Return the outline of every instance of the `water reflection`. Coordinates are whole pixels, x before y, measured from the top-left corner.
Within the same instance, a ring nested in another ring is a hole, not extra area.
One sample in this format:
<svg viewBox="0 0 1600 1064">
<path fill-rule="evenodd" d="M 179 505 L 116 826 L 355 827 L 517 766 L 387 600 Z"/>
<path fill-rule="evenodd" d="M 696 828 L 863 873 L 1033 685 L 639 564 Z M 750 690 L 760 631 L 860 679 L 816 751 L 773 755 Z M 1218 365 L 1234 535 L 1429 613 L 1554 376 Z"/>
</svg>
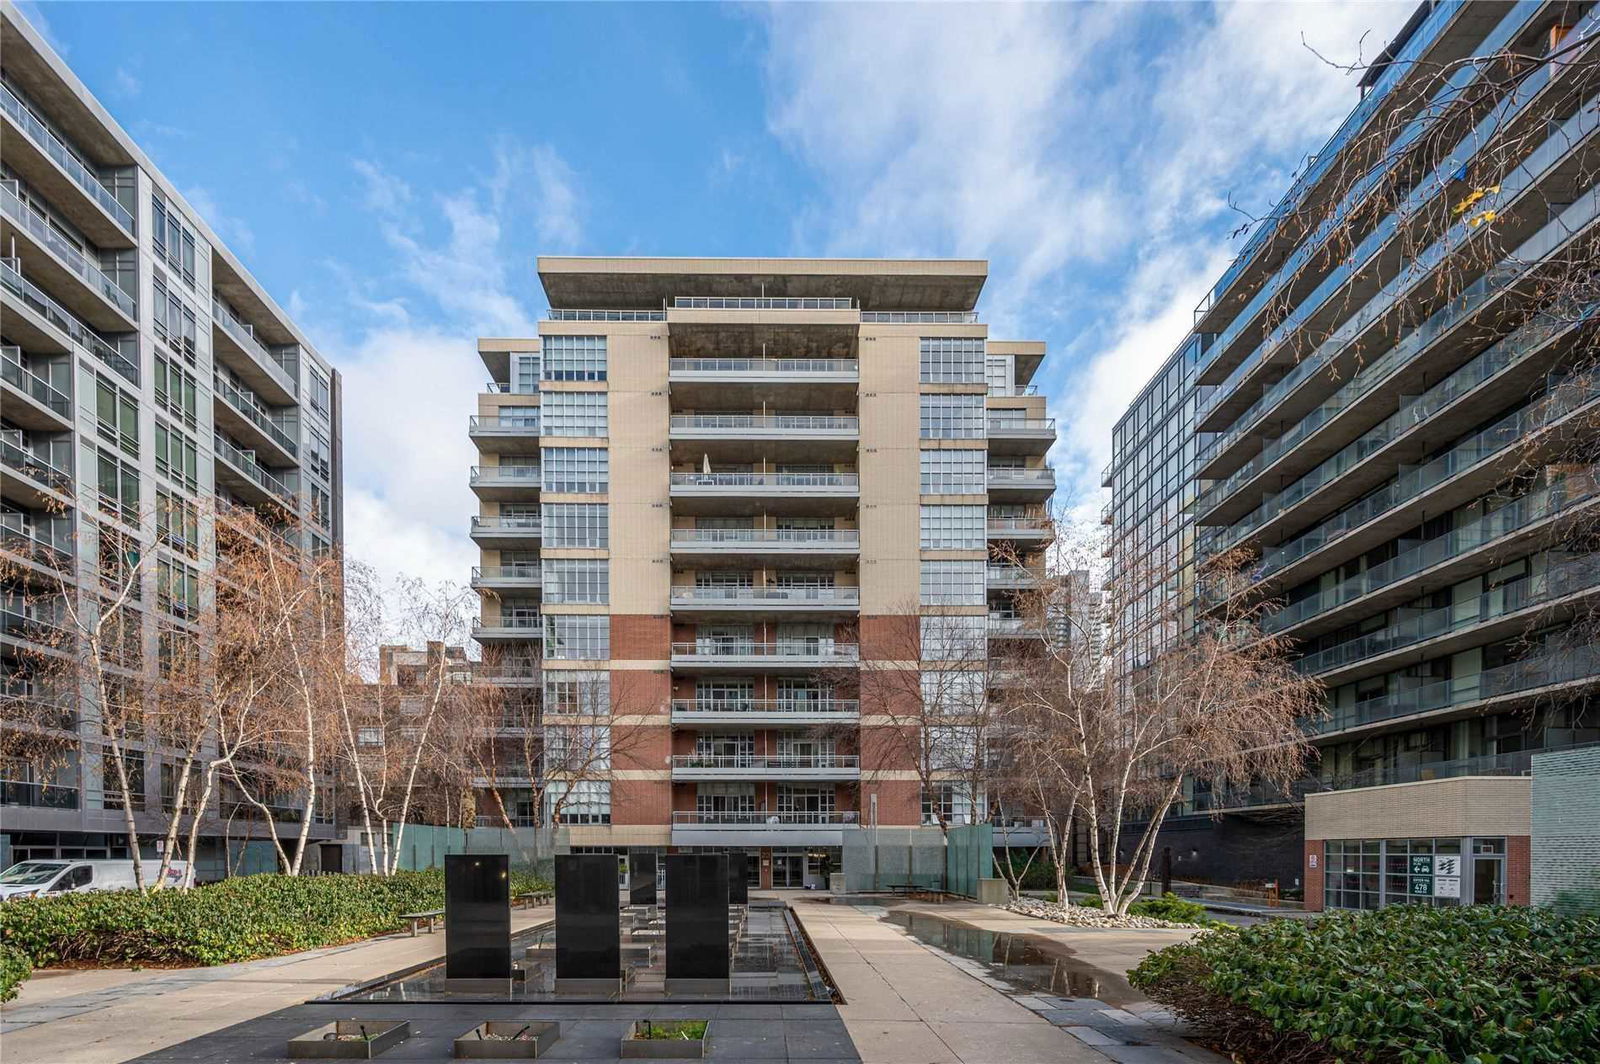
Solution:
<svg viewBox="0 0 1600 1064">
<path fill-rule="evenodd" d="M 1138 999 L 1125 981 L 1073 958 L 1066 948 L 1037 937 L 993 932 L 922 912 L 890 911 L 885 918 L 906 929 L 913 938 L 955 955 L 984 963 L 992 976 L 1024 992 L 1075 998 L 1092 998 L 1116 1004 Z"/>
</svg>

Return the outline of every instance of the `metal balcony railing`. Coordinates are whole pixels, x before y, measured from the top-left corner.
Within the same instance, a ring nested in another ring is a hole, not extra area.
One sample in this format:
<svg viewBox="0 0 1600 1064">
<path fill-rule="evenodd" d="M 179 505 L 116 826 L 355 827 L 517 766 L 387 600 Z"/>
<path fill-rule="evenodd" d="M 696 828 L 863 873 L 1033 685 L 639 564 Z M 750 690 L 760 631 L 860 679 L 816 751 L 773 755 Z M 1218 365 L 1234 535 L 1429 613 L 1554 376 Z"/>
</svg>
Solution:
<svg viewBox="0 0 1600 1064">
<path fill-rule="evenodd" d="M 26 135 L 67 173 L 71 179 L 131 237 L 136 231 L 134 216 L 70 149 L 35 116 L 9 88 L 0 84 L 0 106 L 23 130 Z"/>
<path fill-rule="evenodd" d="M 990 467 L 987 471 L 988 480 L 992 483 L 1017 484 L 1021 486 L 1040 485 L 1055 485 L 1054 469 L 1047 468 L 1034 469 Z"/>
<path fill-rule="evenodd" d="M 720 546 L 735 548 L 752 546 L 773 547 L 858 548 L 860 544 L 860 531 L 855 529 L 754 529 L 689 528 L 671 530 L 671 544 L 675 547 Z"/>
<path fill-rule="evenodd" d="M 529 515 L 530 516 L 472 516 L 471 521 L 472 532 L 502 533 L 519 533 L 537 536 L 541 528 L 541 517 Z"/>
<path fill-rule="evenodd" d="M 38 210 L 21 198 L 19 181 L 8 179 L 0 181 L 0 211 L 47 248 L 89 287 L 129 318 L 137 320 L 137 303 L 134 296 L 125 291 L 84 255 L 77 246 L 67 241 Z"/>
<path fill-rule="evenodd" d="M 72 522 L 70 518 L 46 517 L 42 520 L 28 513 L 4 512 L 0 514 L 0 541 L 10 550 L 25 549 L 30 546 L 67 555 L 73 554 Z M 27 540 L 27 544 L 10 542 L 14 540 Z"/>
<path fill-rule="evenodd" d="M 851 359 L 800 358 L 673 358 L 669 360 L 669 374 L 716 374 L 764 376 L 783 375 L 807 376 L 816 375 L 859 375 L 859 361 Z"/>
<path fill-rule="evenodd" d="M 979 319 L 977 311 L 862 311 L 861 318 L 863 322 L 891 324 L 960 324 L 977 323 Z"/>
<path fill-rule="evenodd" d="M 504 616 L 494 619 L 477 618 L 473 621 L 473 631 L 496 630 L 525 630 L 533 632 L 543 632 L 543 617 L 538 615 L 531 616 Z"/>
<path fill-rule="evenodd" d="M 534 487 L 539 486 L 542 476 L 542 468 L 538 465 L 501 465 L 490 467 L 471 466 L 469 477 L 471 484 L 486 484 L 508 482 L 521 484 L 525 482 Z"/>
<path fill-rule="evenodd" d="M 541 579 L 541 569 L 537 566 L 514 565 L 510 566 L 473 566 L 471 573 L 471 580 L 474 585 L 487 582 L 517 582 L 525 586 L 539 583 Z"/>
<path fill-rule="evenodd" d="M 669 417 L 669 430 L 739 431 L 744 430 L 766 433 L 811 433 L 854 434 L 859 432 L 859 418 L 847 416 L 810 415 L 709 414 L 680 414 Z"/>
<path fill-rule="evenodd" d="M 485 416 L 470 416 L 469 421 L 469 433 L 523 435 L 536 437 L 540 435 L 540 420 L 537 414 L 526 417 Z"/>
<path fill-rule="evenodd" d="M 987 569 L 987 581 L 989 586 L 1002 587 L 1033 587 L 1042 585 L 1047 579 L 1047 573 L 1043 570 L 1014 565 L 989 565 Z"/>
<path fill-rule="evenodd" d="M 987 422 L 989 436 L 1026 433 L 1044 435 L 1053 435 L 1056 430 L 1056 419 L 1052 418 L 1033 419 L 1027 418 L 1008 418 L 990 416 Z"/>
<path fill-rule="evenodd" d="M 856 587 L 720 587 L 674 586 L 671 590 L 671 602 L 677 605 L 811 604 L 824 605 L 859 605 L 861 591 Z"/>
<path fill-rule="evenodd" d="M 809 716 L 833 716 L 859 714 L 858 700 L 828 699 L 760 699 L 750 698 L 717 700 L 675 700 L 672 704 L 672 715 L 690 718 L 700 715 L 723 717 L 729 715 L 748 714 L 753 716 L 766 715 L 780 715 L 801 720 Z"/>
<path fill-rule="evenodd" d="M 239 447 L 219 434 L 214 434 L 215 453 L 279 500 L 293 506 L 296 498 L 295 492 L 280 479 L 260 465 L 252 454 Z"/>
<path fill-rule="evenodd" d="M 70 418 L 71 401 L 68 395 L 55 387 L 49 380 L 23 365 L 19 346 L 0 347 L 0 375 L 15 388 L 26 393 L 40 403 L 63 417 Z"/>
<path fill-rule="evenodd" d="M 63 493 L 70 493 L 73 485 L 72 474 L 27 448 L 27 437 L 20 432 L 8 431 L 0 435 L 0 460 L 21 474 Z"/>
<path fill-rule="evenodd" d="M 736 640 L 732 641 L 703 640 L 694 642 L 679 642 L 671 644 L 673 656 L 725 659 L 759 658 L 801 661 L 832 661 L 851 662 L 859 660 L 859 645 L 852 643 L 839 643 L 809 640 L 782 641 L 774 643 Z"/>
<path fill-rule="evenodd" d="M 551 308 L 546 311 L 546 320 L 555 321 L 599 322 L 645 322 L 666 320 L 666 314 L 664 310 L 641 309 L 587 309 Z"/>
<path fill-rule="evenodd" d="M 987 530 L 991 533 L 1044 534 L 1053 532 L 1053 523 L 1046 517 L 1011 517 L 1009 518 L 988 518 L 987 523 Z"/>
<path fill-rule="evenodd" d="M 738 754 L 733 755 L 711 754 L 681 754 L 672 756 L 672 768 L 676 770 L 767 770 L 786 771 L 858 769 L 860 764 L 859 755 L 825 754 L 798 754 L 778 755 Z"/>
<path fill-rule="evenodd" d="M 214 392 L 224 398 L 228 405 L 248 420 L 292 456 L 298 456 L 298 442 L 284 427 L 274 420 L 271 414 L 252 391 L 236 384 L 219 373 L 214 375 Z"/>
<path fill-rule="evenodd" d="M 769 309 L 786 310 L 850 310 L 856 308 L 855 300 L 848 298 L 740 297 L 704 296 L 675 296 L 672 305 L 674 309 L 759 310 Z"/>
<path fill-rule="evenodd" d="M 672 472 L 670 476 L 670 485 L 675 487 L 742 488 L 859 489 L 859 476 L 855 473 L 719 472 L 706 473 L 695 472 Z"/>
<path fill-rule="evenodd" d="M 229 308 L 218 300 L 212 299 L 213 322 L 236 343 L 286 392 L 291 395 L 297 394 L 297 382 L 254 334 L 254 326 L 237 318 Z"/>
<path fill-rule="evenodd" d="M 772 827 L 855 826 L 860 823 L 858 810 L 779 811 L 689 811 L 677 810 L 672 813 L 672 825 L 682 827 L 740 827 L 753 828 Z"/>
<path fill-rule="evenodd" d="M 139 366 L 23 275 L 17 259 L 0 259 L 0 285 L 14 293 L 22 302 L 66 335 L 75 343 L 106 364 L 132 383 L 139 384 Z"/>
</svg>

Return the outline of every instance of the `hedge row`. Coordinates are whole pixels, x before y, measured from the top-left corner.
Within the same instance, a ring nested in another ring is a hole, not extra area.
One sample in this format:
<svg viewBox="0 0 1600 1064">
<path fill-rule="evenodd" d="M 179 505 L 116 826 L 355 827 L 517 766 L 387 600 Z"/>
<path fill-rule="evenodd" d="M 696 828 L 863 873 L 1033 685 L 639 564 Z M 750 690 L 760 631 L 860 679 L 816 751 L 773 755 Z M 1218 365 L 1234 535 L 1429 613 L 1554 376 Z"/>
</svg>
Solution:
<svg viewBox="0 0 1600 1064">
<path fill-rule="evenodd" d="M 1216 930 L 1150 955 L 1129 975 L 1133 985 L 1206 1029 L 1243 1061 L 1366 1061 L 1381 1064 L 1554 1064 L 1600 1060 L 1600 920 L 1529 908 L 1393 906 L 1372 912 L 1326 914 L 1310 922 L 1283 918 L 1236 930 Z"/>
<path fill-rule="evenodd" d="M 272 956 L 342 943 L 401 929 L 402 913 L 441 908 L 444 899 L 442 870 L 381 875 L 344 875 L 305 877 L 270 874 L 241 877 L 189 890 L 92 892 L 8 901 L 0 907 L 0 945 L 21 952 L 36 967 L 64 964 L 104 965 L 212 965 Z M 513 874 L 513 893 L 548 888 L 548 883 L 525 872 Z"/>
<path fill-rule="evenodd" d="M 0 1002 L 8 1001 L 16 996 L 20 985 L 29 976 L 32 967 L 28 957 L 19 951 L 0 943 Z"/>
</svg>

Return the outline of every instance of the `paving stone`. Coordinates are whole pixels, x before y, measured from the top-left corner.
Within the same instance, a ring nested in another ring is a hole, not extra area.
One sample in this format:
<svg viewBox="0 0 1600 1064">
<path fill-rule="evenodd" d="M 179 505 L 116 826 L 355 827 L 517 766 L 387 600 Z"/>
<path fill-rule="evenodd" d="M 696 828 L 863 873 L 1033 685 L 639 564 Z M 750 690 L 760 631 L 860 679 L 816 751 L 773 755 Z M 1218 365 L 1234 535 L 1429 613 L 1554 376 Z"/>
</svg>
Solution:
<svg viewBox="0 0 1600 1064">
<path fill-rule="evenodd" d="M 1099 1046 L 1122 1045 L 1126 1043 L 1091 1027 L 1072 1025 L 1063 1025 L 1061 1029 L 1089 1045 Z"/>
</svg>

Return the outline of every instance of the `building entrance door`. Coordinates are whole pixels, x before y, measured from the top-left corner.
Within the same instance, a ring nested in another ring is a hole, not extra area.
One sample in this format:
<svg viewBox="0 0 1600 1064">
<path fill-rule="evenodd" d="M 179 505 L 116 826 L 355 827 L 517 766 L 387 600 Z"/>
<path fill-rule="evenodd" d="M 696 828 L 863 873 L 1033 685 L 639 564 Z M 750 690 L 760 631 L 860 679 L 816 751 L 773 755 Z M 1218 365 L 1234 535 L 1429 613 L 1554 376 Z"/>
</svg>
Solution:
<svg viewBox="0 0 1600 1064">
<path fill-rule="evenodd" d="M 774 853 L 772 860 L 773 888 L 778 889 L 801 889 L 804 884 L 805 855 L 801 854 L 788 854 Z"/>
</svg>

